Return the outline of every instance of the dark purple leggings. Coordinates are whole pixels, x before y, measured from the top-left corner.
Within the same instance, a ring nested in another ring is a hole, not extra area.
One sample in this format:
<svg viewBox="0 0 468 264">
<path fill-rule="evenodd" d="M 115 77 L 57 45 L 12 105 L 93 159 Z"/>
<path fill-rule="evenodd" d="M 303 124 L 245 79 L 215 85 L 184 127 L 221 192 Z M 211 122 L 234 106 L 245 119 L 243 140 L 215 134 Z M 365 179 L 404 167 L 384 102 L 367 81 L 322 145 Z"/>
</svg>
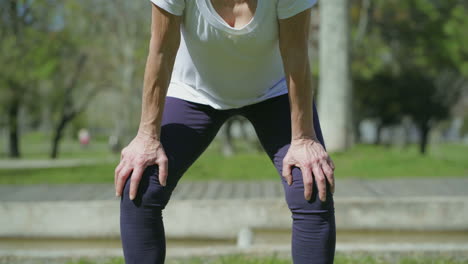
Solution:
<svg viewBox="0 0 468 264">
<path fill-rule="evenodd" d="M 292 171 L 293 177 L 293 183 L 290 187 L 281 175 L 283 159 L 288 150 L 291 138 L 291 125 L 288 93 L 258 103 L 235 109 L 218 110 L 206 105 L 195 103 L 172 97 L 167 97 L 164 110 L 161 131 L 161 142 L 168 158 L 169 173 L 166 187 L 162 187 L 158 180 L 158 170 L 157 165 L 150 166 L 145 171 L 139 186 L 138 195 L 133 201 L 129 200 L 129 180 L 127 180 L 121 201 L 120 219 L 121 235 L 126 264 L 153 264 L 164 263 L 166 249 L 164 228 L 162 218 L 162 211 L 168 202 L 173 190 L 184 173 L 204 151 L 213 139 L 224 122 L 233 115 L 241 115 L 247 118 L 253 125 L 263 147 L 275 166 L 283 186 L 287 204 L 292 214 L 292 256 L 295 264 L 333 264 L 335 249 L 336 234 L 333 196 L 327 181 L 327 201 L 322 203 L 318 197 L 317 184 L 313 184 L 313 194 L 310 201 L 305 200 L 302 175 L 300 169 L 295 166 Z M 316 109 L 314 103 L 314 127 L 319 140 L 325 147 Z"/>
</svg>

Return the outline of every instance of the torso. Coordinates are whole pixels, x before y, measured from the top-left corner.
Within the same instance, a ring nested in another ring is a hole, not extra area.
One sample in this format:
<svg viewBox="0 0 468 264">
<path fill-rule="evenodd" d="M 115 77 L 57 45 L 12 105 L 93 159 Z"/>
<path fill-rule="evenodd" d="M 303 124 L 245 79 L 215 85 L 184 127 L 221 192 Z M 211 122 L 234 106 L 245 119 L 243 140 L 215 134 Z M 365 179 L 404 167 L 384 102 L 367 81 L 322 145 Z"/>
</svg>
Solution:
<svg viewBox="0 0 468 264">
<path fill-rule="evenodd" d="M 206 104 L 218 109 L 224 109 L 237 108 L 256 103 L 288 92 L 278 40 L 278 6 L 295 13 L 294 9 L 310 7 L 314 0 L 284 0 L 286 4 L 280 5 L 279 0 L 178 0 L 184 1 L 185 5 L 181 27 L 181 43 L 176 58 L 173 72 L 167 95 L 202 104 Z"/>
<path fill-rule="evenodd" d="M 257 6 L 257 0 L 210 0 L 212 5 L 214 9 L 223 20 L 230 26 L 238 29 L 243 27 L 249 23 L 253 19 Z"/>
<path fill-rule="evenodd" d="M 181 44 L 176 59 L 168 95 L 203 104 L 208 104 L 218 109 L 234 108 L 258 102 L 276 96 L 287 93 L 287 86 L 284 80 L 284 72 L 278 46 L 277 0 L 186 0 L 183 22 L 181 26 L 182 35 Z"/>
</svg>

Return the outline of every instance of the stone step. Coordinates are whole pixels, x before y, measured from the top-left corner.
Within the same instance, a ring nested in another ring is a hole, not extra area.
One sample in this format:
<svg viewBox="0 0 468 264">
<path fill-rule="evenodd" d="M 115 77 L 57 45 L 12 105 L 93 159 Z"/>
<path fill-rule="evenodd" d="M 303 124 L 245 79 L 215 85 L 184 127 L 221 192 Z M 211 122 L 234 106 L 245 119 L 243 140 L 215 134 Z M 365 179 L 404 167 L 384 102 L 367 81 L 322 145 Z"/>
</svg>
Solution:
<svg viewBox="0 0 468 264">
<path fill-rule="evenodd" d="M 448 178 L 402 178 L 375 180 L 353 179 L 338 179 L 334 196 L 338 198 L 355 197 L 435 197 L 440 196 L 447 197 L 468 196 L 468 177 L 452 177 Z M 283 198 L 283 187 L 280 181 L 238 181 L 234 182 L 218 181 L 186 181 L 182 180 L 174 190 L 172 198 L 176 200 L 219 199 L 244 199 Z M 54 185 L 39 184 L 35 185 L 0 185 L 0 201 L 80 201 L 103 200 L 115 200 L 115 193 L 113 184 L 60 184 Z"/>
</svg>

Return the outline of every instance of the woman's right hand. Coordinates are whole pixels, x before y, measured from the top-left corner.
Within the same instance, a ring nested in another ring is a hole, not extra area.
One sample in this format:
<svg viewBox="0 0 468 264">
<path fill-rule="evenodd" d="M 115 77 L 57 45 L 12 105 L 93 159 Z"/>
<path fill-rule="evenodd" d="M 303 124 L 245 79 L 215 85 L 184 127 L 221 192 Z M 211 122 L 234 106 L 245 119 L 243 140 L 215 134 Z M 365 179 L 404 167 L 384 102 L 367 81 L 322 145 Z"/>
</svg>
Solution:
<svg viewBox="0 0 468 264">
<path fill-rule="evenodd" d="M 140 180 L 145 169 L 151 165 L 157 164 L 159 168 L 159 183 L 165 187 L 168 173 L 168 160 L 160 140 L 144 133 L 138 133 L 136 137 L 132 140 L 130 144 L 122 150 L 120 163 L 118 165 L 115 170 L 115 179 L 116 196 L 121 196 L 123 191 L 124 186 L 127 179 L 131 173 L 130 192 L 130 199 L 133 200 L 136 196 Z"/>
</svg>

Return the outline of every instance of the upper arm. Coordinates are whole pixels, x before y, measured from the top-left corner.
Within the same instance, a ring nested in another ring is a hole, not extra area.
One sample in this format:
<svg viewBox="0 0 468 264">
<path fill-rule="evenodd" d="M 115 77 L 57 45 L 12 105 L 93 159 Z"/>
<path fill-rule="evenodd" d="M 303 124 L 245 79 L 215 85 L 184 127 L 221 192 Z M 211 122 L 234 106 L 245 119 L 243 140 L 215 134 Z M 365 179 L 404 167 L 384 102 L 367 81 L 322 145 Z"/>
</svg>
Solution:
<svg viewBox="0 0 468 264">
<path fill-rule="evenodd" d="M 303 56 L 307 54 L 308 37 L 310 20 L 310 10 L 313 5 L 316 4 L 317 0 L 277 0 L 277 16 L 279 23 L 279 27 L 280 47 L 283 55 L 287 56 L 286 53 L 291 53 L 291 55 Z"/>
<path fill-rule="evenodd" d="M 299 67 L 303 67 L 304 63 L 308 63 L 308 43 L 310 23 L 310 8 L 291 17 L 284 19 L 279 19 L 279 45 L 285 68 L 285 70 L 289 70 L 287 68 L 295 65 Z"/>
<path fill-rule="evenodd" d="M 154 0 L 150 0 L 153 2 L 152 6 L 151 33 L 150 48 L 150 52 L 155 51 L 159 53 L 168 53 L 172 56 L 175 56 L 180 44 L 180 32 L 181 16 L 173 14 L 167 11 L 158 5 L 154 4 Z"/>
</svg>

